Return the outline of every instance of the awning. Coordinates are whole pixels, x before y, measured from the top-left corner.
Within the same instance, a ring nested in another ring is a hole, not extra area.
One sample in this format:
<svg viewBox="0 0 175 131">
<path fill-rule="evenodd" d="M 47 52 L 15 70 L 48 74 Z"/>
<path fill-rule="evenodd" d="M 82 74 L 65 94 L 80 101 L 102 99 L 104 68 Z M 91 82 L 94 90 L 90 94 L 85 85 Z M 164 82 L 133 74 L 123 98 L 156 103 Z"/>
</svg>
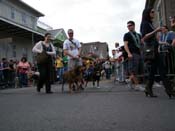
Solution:
<svg viewBox="0 0 175 131">
<path fill-rule="evenodd" d="M 20 25 L 11 21 L 8 20 L 2 17 L 0 17 L 0 38 L 5 38 L 14 36 L 27 38 L 30 39 L 33 37 L 36 41 L 37 40 L 43 39 L 44 34 L 41 33 L 29 28 L 22 25 Z"/>
</svg>

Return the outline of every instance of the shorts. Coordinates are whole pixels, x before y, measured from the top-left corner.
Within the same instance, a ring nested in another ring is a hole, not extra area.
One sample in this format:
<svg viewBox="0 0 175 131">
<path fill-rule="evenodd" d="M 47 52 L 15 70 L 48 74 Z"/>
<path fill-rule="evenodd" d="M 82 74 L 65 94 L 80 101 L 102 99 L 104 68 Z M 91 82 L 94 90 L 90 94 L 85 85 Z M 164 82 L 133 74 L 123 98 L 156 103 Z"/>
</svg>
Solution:
<svg viewBox="0 0 175 131">
<path fill-rule="evenodd" d="M 133 53 L 132 56 L 133 56 L 131 60 L 130 58 L 128 61 L 128 73 L 131 74 L 138 74 L 139 72 L 139 68 L 141 60 L 141 56 L 138 54 Z"/>
</svg>

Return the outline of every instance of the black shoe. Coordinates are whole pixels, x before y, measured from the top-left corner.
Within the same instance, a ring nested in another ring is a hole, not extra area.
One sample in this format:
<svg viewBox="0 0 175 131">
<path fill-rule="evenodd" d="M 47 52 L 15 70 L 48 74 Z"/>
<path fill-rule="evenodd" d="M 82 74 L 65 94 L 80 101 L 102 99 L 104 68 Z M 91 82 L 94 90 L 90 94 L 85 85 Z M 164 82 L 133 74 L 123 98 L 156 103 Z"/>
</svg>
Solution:
<svg viewBox="0 0 175 131">
<path fill-rule="evenodd" d="M 148 93 L 148 91 L 145 91 L 146 98 L 148 96 L 153 97 L 157 97 L 157 95 L 155 95 L 152 93 Z"/>
<path fill-rule="evenodd" d="M 171 100 L 172 96 L 175 97 L 175 93 L 173 91 L 169 91 L 165 90 L 165 91 Z"/>
<path fill-rule="evenodd" d="M 153 81 L 148 81 L 147 85 L 146 83 L 145 92 L 144 90 L 146 97 L 148 96 L 153 97 L 157 97 L 157 95 L 154 95 L 152 89 Z"/>
<path fill-rule="evenodd" d="M 82 87 L 79 88 L 82 90 L 84 90 L 84 88 Z"/>
<path fill-rule="evenodd" d="M 63 84 L 63 82 L 61 81 L 57 84 Z"/>
<path fill-rule="evenodd" d="M 76 91 L 75 85 L 74 84 L 72 88 L 74 92 L 75 91 Z"/>
<path fill-rule="evenodd" d="M 79 87 L 80 90 L 84 90 L 83 86 L 81 84 Z"/>
<path fill-rule="evenodd" d="M 42 88 L 37 87 L 37 92 L 40 92 L 40 89 Z"/>
<path fill-rule="evenodd" d="M 51 91 L 49 91 L 45 93 L 49 94 L 52 94 L 54 92 Z"/>
</svg>

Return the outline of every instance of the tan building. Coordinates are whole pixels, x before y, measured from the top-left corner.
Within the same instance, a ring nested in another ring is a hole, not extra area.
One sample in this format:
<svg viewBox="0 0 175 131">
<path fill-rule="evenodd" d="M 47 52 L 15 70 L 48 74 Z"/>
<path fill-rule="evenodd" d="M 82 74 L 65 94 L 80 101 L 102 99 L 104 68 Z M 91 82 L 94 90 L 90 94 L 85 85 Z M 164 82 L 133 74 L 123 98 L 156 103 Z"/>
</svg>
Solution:
<svg viewBox="0 0 175 131">
<path fill-rule="evenodd" d="M 82 43 L 82 55 L 85 56 L 92 55 L 97 57 L 101 59 L 105 59 L 109 56 L 109 52 L 108 45 L 106 42 L 91 42 L 87 43 Z"/>
<path fill-rule="evenodd" d="M 39 17 L 41 17 L 45 15 L 30 6 L 22 1 L 23 0 L 0 0 L 0 60 L 4 57 L 8 59 L 15 59 L 20 60 L 22 56 L 26 56 L 31 63 L 33 60 L 33 54 L 31 50 L 35 43 L 39 41 L 39 40 L 43 40 L 43 37 L 46 32 L 50 32 L 53 36 L 54 38 L 54 42 L 57 47 L 57 51 L 59 51 L 59 47 L 61 47 L 63 42 L 67 38 L 66 34 L 63 29 L 51 30 L 53 29 L 49 26 L 45 24 L 38 21 Z"/>
<path fill-rule="evenodd" d="M 0 58 L 5 57 L 9 59 L 19 59 L 23 56 L 27 56 L 30 61 L 32 60 L 32 54 L 31 49 L 33 45 L 34 42 L 40 39 L 42 39 L 43 35 L 43 34 L 37 31 L 37 22 L 39 18 L 39 17 L 44 16 L 43 14 L 36 10 L 31 7 L 20 0 L 14 0 L 16 1 L 8 0 L 0 0 Z"/>
<path fill-rule="evenodd" d="M 155 26 L 168 25 L 168 27 L 170 27 L 170 23 L 169 18 L 171 16 L 175 16 L 175 1 L 173 0 L 146 0 L 145 8 L 146 6 L 146 8 L 149 7 L 153 7 L 156 11 L 157 12 L 155 21 L 154 22 Z"/>
</svg>

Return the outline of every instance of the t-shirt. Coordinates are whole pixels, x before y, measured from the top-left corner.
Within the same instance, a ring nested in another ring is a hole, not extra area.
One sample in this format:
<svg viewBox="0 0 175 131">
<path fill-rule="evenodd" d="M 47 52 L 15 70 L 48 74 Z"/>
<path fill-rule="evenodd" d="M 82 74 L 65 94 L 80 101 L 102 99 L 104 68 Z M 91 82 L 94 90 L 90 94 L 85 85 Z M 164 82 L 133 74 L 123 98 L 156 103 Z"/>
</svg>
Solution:
<svg viewBox="0 0 175 131">
<path fill-rule="evenodd" d="M 166 42 L 170 44 L 172 43 L 173 39 L 175 39 L 175 33 L 172 31 L 169 32 L 165 34 L 161 34 L 160 39 L 161 42 Z"/>
<path fill-rule="evenodd" d="M 62 68 L 63 67 L 63 63 L 61 58 L 57 58 L 55 62 L 56 64 L 57 69 L 58 68 Z"/>
<path fill-rule="evenodd" d="M 17 66 L 19 70 L 20 73 L 26 73 L 24 74 L 28 73 L 30 66 L 28 62 L 21 62 L 21 60 Z"/>
<path fill-rule="evenodd" d="M 63 50 L 68 50 L 68 51 L 71 55 L 76 56 L 79 54 L 79 50 L 78 50 L 81 46 L 80 42 L 78 40 L 74 39 L 73 38 L 72 42 L 68 39 L 64 41 L 63 46 Z M 69 55 L 68 58 L 69 59 L 70 59 Z"/>
<path fill-rule="evenodd" d="M 107 61 L 103 64 L 105 69 L 109 69 L 110 67 L 110 63 L 111 62 Z"/>
<path fill-rule="evenodd" d="M 153 26 L 151 22 L 145 21 L 141 23 L 141 29 L 140 30 L 143 38 L 146 34 L 147 34 L 153 31 L 154 31 L 155 28 Z M 149 43 L 153 41 L 156 41 L 156 34 L 153 35 L 149 37 L 149 38 L 144 41 L 147 43 Z"/>
<path fill-rule="evenodd" d="M 131 53 L 133 53 L 140 54 L 140 50 L 136 45 L 134 40 L 130 33 L 129 32 L 125 34 L 123 40 L 128 42 L 128 47 Z M 136 39 L 136 32 L 133 32 L 133 33 Z M 137 33 L 138 34 L 140 39 L 141 39 L 141 35 Z M 139 41 L 138 39 L 137 41 Z"/>
<path fill-rule="evenodd" d="M 68 59 L 66 55 L 65 57 L 64 55 L 63 60 L 64 67 L 67 66 L 68 66 Z"/>
<path fill-rule="evenodd" d="M 121 55 L 122 57 L 122 52 L 116 52 L 115 57 L 114 55 L 114 59 L 118 59 Z"/>
</svg>

